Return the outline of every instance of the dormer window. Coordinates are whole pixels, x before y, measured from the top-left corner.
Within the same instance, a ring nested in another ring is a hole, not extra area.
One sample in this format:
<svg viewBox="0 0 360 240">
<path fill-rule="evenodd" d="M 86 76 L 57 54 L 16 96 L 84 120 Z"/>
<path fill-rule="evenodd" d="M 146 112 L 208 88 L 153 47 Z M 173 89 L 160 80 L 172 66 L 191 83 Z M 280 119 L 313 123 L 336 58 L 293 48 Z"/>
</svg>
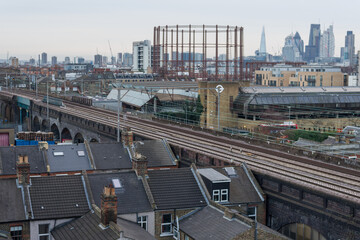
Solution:
<svg viewBox="0 0 360 240">
<path fill-rule="evenodd" d="M 228 189 L 221 189 L 221 202 L 227 202 L 228 200 Z"/>
<path fill-rule="evenodd" d="M 212 200 L 216 202 L 228 202 L 228 189 L 216 189 L 218 190 L 213 190 Z"/>
</svg>

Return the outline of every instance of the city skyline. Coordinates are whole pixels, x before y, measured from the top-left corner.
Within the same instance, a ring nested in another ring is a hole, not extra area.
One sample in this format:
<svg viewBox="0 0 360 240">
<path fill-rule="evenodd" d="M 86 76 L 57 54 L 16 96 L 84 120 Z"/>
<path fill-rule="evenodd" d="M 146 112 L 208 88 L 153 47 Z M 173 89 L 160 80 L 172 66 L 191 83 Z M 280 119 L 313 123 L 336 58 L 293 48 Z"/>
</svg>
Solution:
<svg viewBox="0 0 360 240">
<path fill-rule="evenodd" d="M 267 51 L 271 54 L 281 54 L 281 50 L 284 44 L 284 38 L 291 33 L 299 32 L 306 46 L 308 44 L 310 24 L 320 24 L 323 32 L 329 25 L 334 24 L 335 46 L 335 56 L 340 57 L 340 48 L 345 45 L 344 38 L 348 29 L 356 35 L 360 32 L 360 28 L 355 24 L 357 19 L 356 10 L 360 3 L 354 2 L 352 8 L 344 15 L 337 14 L 344 5 L 335 1 L 323 1 L 311 2 L 307 0 L 300 6 L 295 7 L 291 3 L 281 0 L 269 3 L 265 1 L 255 1 L 251 3 L 241 3 L 237 1 L 227 1 L 218 6 L 215 1 L 200 1 L 194 2 L 186 0 L 179 6 L 174 7 L 166 1 L 160 0 L 152 2 L 140 1 L 136 4 L 129 1 L 119 2 L 108 0 L 100 2 L 79 0 L 75 2 L 66 0 L 58 4 L 42 0 L 37 0 L 30 2 L 23 0 L 0 3 L 0 7 L 3 11 L 0 16 L 1 28 L 5 37 L 0 43 L 0 59 L 6 59 L 7 55 L 17 57 L 21 60 L 26 60 L 32 57 L 36 59 L 41 52 L 46 52 L 50 58 L 55 55 L 61 63 L 66 56 L 74 57 L 81 56 L 91 61 L 96 53 L 106 56 L 111 57 L 108 41 L 110 41 L 114 56 L 119 52 L 132 52 L 132 41 L 142 41 L 148 39 L 152 41 L 153 35 L 153 27 L 160 25 L 191 24 L 198 25 L 205 24 L 236 25 L 244 27 L 245 56 L 251 56 L 260 46 L 260 39 L 263 26 L 265 27 Z M 356 51 L 359 50 L 360 42 L 356 40 L 355 45 Z M 138 13 L 135 19 L 133 12 Z"/>
</svg>

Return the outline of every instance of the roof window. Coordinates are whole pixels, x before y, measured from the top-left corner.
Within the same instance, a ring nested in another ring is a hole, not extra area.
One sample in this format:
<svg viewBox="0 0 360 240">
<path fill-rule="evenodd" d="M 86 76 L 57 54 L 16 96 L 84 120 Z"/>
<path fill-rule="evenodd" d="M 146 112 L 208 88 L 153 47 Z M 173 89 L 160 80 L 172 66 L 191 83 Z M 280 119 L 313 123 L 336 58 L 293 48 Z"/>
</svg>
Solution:
<svg viewBox="0 0 360 240">
<path fill-rule="evenodd" d="M 85 156 L 85 152 L 82 150 L 78 151 L 77 152 L 78 156 L 80 157 L 84 157 Z"/>
<path fill-rule="evenodd" d="M 113 179 L 112 178 L 112 182 L 115 189 L 119 188 L 123 188 L 122 187 L 120 180 L 117 178 Z"/>
<path fill-rule="evenodd" d="M 53 155 L 56 156 L 64 156 L 64 152 L 53 152 Z"/>
</svg>

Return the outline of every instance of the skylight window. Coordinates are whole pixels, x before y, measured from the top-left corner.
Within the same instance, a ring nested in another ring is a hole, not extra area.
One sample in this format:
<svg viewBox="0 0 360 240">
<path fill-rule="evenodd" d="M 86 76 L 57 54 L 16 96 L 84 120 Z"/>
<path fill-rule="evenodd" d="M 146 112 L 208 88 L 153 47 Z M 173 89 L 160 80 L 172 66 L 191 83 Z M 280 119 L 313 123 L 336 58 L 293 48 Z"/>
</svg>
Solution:
<svg viewBox="0 0 360 240">
<path fill-rule="evenodd" d="M 82 157 L 85 156 L 85 152 L 81 150 L 79 151 L 77 151 L 78 156 Z"/>
<path fill-rule="evenodd" d="M 116 179 L 112 179 L 113 184 L 114 188 L 122 188 L 122 186 L 120 181 L 117 177 Z"/>
<path fill-rule="evenodd" d="M 53 152 L 53 155 L 56 156 L 64 156 L 64 152 Z"/>
</svg>

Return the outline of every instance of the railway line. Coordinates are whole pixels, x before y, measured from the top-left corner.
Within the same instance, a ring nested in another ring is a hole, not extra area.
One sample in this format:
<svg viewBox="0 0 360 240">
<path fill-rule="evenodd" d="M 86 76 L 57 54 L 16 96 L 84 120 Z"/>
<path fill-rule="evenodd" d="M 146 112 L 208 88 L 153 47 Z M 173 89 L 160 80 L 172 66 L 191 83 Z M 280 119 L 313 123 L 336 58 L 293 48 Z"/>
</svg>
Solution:
<svg viewBox="0 0 360 240">
<path fill-rule="evenodd" d="M 266 174 L 274 177 L 281 178 L 289 182 L 302 185 L 319 190 L 326 193 L 331 193 L 339 197 L 358 203 L 360 202 L 360 172 L 353 169 L 349 169 L 303 157 L 291 155 L 262 147 L 250 145 L 249 143 L 212 135 L 208 133 L 200 132 L 185 128 L 181 128 L 177 126 L 145 120 L 129 115 L 125 121 L 121 118 L 120 127 L 131 127 L 134 133 L 140 135 L 153 139 L 166 138 L 171 145 L 182 147 L 212 157 L 229 162 L 237 163 L 246 162 L 253 171 Z M 60 108 L 56 106 L 49 106 L 49 107 L 71 115 L 80 117 L 106 125 L 117 128 L 117 118 L 116 113 L 106 110 L 99 109 L 63 100 L 67 108 Z M 22 92 L 16 95 L 33 98 L 34 94 Z M 47 105 L 38 100 L 37 104 L 45 106 Z M 5 93 L 11 95 L 13 93 Z"/>
</svg>

